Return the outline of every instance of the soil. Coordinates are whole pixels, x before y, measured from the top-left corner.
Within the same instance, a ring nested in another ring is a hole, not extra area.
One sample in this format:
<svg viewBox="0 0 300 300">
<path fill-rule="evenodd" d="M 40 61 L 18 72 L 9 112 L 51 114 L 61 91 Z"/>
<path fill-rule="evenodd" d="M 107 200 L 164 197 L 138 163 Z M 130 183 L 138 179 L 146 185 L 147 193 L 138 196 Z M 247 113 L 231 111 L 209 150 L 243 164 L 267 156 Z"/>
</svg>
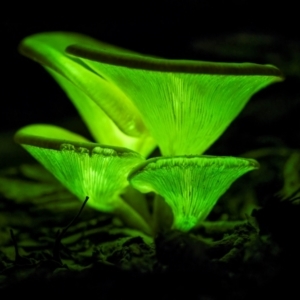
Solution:
<svg viewBox="0 0 300 300">
<path fill-rule="evenodd" d="M 135 230 L 124 227 L 120 221 L 112 217 L 93 210 L 86 206 L 78 218 L 67 228 L 69 224 L 79 212 L 81 204 L 39 165 L 24 164 L 20 166 L 2 170 L 0 178 L 1 203 L 0 222 L 1 227 L 0 268 L 0 285 L 3 290 L 11 295 L 18 290 L 33 291 L 38 284 L 47 294 L 59 290 L 67 295 L 82 290 L 92 291 L 101 295 L 103 299 L 116 297 L 121 289 L 132 294 L 131 298 L 142 297 L 141 290 L 159 299 L 170 299 L 179 295 L 197 295 L 199 299 L 253 299 L 258 294 L 266 292 L 275 294 L 283 288 L 290 290 L 296 285 L 297 275 L 300 264 L 298 243 L 296 239 L 298 235 L 300 207 L 295 194 L 283 201 L 279 197 L 273 196 L 265 202 L 264 206 L 255 209 L 242 220 L 241 218 L 235 220 L 226 213 L 233 210 L 227 198 L 231 198 L 234 203 L 239 196 L 244 201 L 249 195 L 249 187 L 246 194 L 243 180 L 237 182 L 233 187 L 222 199 L 207 221 L 197 228 L 188 233 L 172 231 L 161 234 L 154 239 Z M 250 190 L 255 188 L 255 184 L 249 184 Z M 248 208 L 252 203 L 248 198 Z M 222 203 L 227 201 L 227 207 Z"/>
</svg>

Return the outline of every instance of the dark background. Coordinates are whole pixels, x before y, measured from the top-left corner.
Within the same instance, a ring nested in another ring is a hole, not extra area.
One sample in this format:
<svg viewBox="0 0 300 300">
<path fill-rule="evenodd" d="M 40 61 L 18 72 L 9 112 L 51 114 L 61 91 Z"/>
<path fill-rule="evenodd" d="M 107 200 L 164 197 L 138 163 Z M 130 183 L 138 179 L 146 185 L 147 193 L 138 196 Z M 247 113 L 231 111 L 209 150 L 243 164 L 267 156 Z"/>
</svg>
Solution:
<svg viewBox="0 0 300 300">
<path fill-rule="evenodd" d="M 287 76 L 286 82 L 269 87 L 251 100 L 239 118 L 230 126 L 231 135 L 235 135 L 235 143 L 245 145 L 240 148 L 236 145 L 230 148 L 215 149 L 215 154 L 234 155 L 256 146 L 252 133 L 245 131 L 244 126 L 251 127 L 257 135 L 265 137 L 270 136 L 291 147 L 299 147 L 300 141 L 298 116 L 299 104 L 300 51 L 298 18 L 293 16 L 293 12 L 298 13 L 289 0 L 280 5 L 274 5 L 264 8 L 259 1 L 227 1 L 223 3 L 187 0 L 185 1 L 142 1 L 140 7 L 132 6 L 127 2 L 121 6 L 113 1 L 111 5 L 105 4 L 101 11 L 96 11 L 96 17 L 92 16 L 93 7 L 82 8 L 82 14 L 90 19 L 87 23 L 78 17 L 73 20 L 61 19 L 55 15 L 50 18 L 42 15 L 24 22 L 10 18 L 1 20 L 1 69 L 2 77 L 1 81 L 0 136 L 1 140 L 0 149 L 1 165 L 7 160 L 3 157 L 11 157 L 13 133 L 19 128 L 30 123 L 49 123 L 62 125 L 74 130 L 73 125 L 81 127 L 76 111 L 52 78 L 36 63 L 20 55 L 17 50 L 19 42 L 27 36 L 35 33 L 49 31 L 70 31 L 79 32 L 109 43 L 140 52 L 170 58 L 179 58 L 216 61 L 249 62 L 277 65 Z M 91 16 L 87 15 L 85 11 L 91 11 Z M 77 127 L 77 131 L 86 131 Z M 246 135 L 252 138 L 251 143 Z"/>
<path fill-rule="evenodd" d="M 99 10 L 82 2 L 78 8 L 83 14 L 78 14 L 71 20 L 72 13 L 64 14 L 62 20 L 58 15 L 60 8 L 49 18 L 43 13 L 52 7 L 50 2 L 40 2 L 43 11 L 31 17 L 24 11 L 25 22 L 6 15 L 13 14 L 3 9 L 0 20 L 1 40 L 0 55 L 1 59 L 0 154 L 0 175 L 3 168 L 21 164 L 30 160 L 30 156 L 20 146 L 13 143 L 13 134 L 19 128 L 28 124 L 41 122 L 56 124 L 87 134 L 73 106 L 51 77 L 36 63 L 20 55 L 17 50 L 19 42 L 26 36 L 40 32 L 61 30 L 78 32 L 92 36 L 100 40 L 137 51 L 169 58 L 181 58 L 202 60 L 242 62 L 246 61 L 265 64 L 273 64 L 279 67 L 286 76 L 285 82 L 276 84 L 267 88 L 254 96 L 239 116 L 208 152 L 216 155 L 242 155 L 248 151 L 272 147 L 300 149 L 300 126 L 299 122 L 300 102 L 300 60 L 299 11 L 290 0 L 262 7 L 264 1 L 225 1 L 221 4 L 215 1 L 184 0 L 180 1 L 140 1 L 140 7 L 130 6 L 126 0 L 121 7 L 117 1 L 110 0 L 111 4 Z M 285 292 L 298 285 L 297 279 L 288 268 L 294 265 L 295 275 L 299 269 L 299 252 L 295 242 L 298 236 L 297 209 L 292 208 L 293 215 L 289 216 L 289 210 L 280 211 L 279 206 L 268 222 L 284 236 L 287 244 L 278 258 L 276 252 L 277 244 L 254 244 L 245 250 L 250 263 L 238 264 L 243 259 L 239 251 L 233 269 L 238 269 L 239 278 L 234 274 L 233 281 L 222 281 L 222 291 L 236 290 L 241 291 L 244 286 L 249 293 L 248 298 L 261 294 L 259 287 L 269 286 L 276 291 L 282 287 L 285 279 L 290 283 Z M 231 204 L 237 199 L 244 202 L 248 201 L 248 190 L 252 191 L 251 186 L 256 186 L 256 192 L 260 199 L 264 199 L 264 195 L 272 195 L 282 187 L 278 171 L 279 167 L 275 168 L 279 155 L 273 157 L 276 163 L 268 163 L 272 158 L 272 152 L 266 161 L 258 159 L 262 166 L 261 173 L 254 173 L 252 179 L 244 185 L 241 181 L 239 187 L 245 194 L 233 194 Z M 36 239 L 39 234 L 45 234 L 43 216 L 35 215 L 31 221 L 20 224 L 28 213 L 27 206 L 15 205 L 17 214 L 9 213 L 7 217 L 12 225 L 8 228 L 21 228 L 21 234 L 31 229 Z M 178 290 L 186 292 L 199 287 L 189 282 L 183 290 L 180 275 L 170 286 L 166 299 Z M 102 281 L 97 281 L 96 286 L 118 286 L 120 275 L 113 273 L 105 273 Z M 208 272 L 201 267 L 201 274 L 205 274 L 204 282 L 217 284 L 223 277 L 215 277 L 214 267 Z M 57 220 L 64 226 L 67 222 L 64 213 L 60 214 L 55 211 L 56 220 L 53 226 L 58 229 Z M 284 266 L 278 281 L 269 280 L 277 270 L 278 263 Z M 154 293 L 159 289 L 147 281 L 144 289 Z M 238 247 L 241 248 L 247 235 L 241 229 Z M 166 288 L 163 278 L 157 277 L 155 282 L 158 287 Z M 176 256 L 176 265 L 182 252 L 176 251 L 167 256 L 171 257 Z M 129 281 L 121 277 L 122 282 L 121 286 L 130 286 Z M 62 281 L 61 291 L 68 290 L 66 281 Z M 249 272 L 251 260 L 255 262 L 253 266 L 254 272 Z M 89 287 L 98 279 L 97 275 L 89 283 Z M 22 10 L 16 6 L 11 12 L 18 10 L 22 15 Z M 216 217 L 222 210 L 222 204 L 220 209 L 216 208 Z M 80 286 L 86 288 L 80 275 Z M 41 231 L 32 230 L 33 225 Z M 136 290 L 129 291 L 133 297 Z M 190 261 L 183 258 L 184 264 Z M 256 255 L 249 255 L 251 250 Z M 59 203 L 63 198 L 57 197 Z"/>
</svg>

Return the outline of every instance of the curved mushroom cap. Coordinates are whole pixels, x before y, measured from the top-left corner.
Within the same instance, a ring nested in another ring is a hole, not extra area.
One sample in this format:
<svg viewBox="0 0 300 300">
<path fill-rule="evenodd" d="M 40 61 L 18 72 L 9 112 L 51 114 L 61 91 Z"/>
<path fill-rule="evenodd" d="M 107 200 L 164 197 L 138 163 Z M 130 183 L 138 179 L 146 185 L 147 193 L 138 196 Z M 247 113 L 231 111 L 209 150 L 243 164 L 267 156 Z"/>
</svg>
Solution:
<svg viewBox="0 0 300 300">
<path fill-rule="evenodd" d="M 89 142 L 80 136 L 61 128 L 54 126 L 53 125 L 30 125 L 23 128 L 18 131 L 15 136 L 15 141 L 20 144 L 33 156 L 51 172 L 61 183 L 81 200 L 84 200 L 86 196 L 90 197 L 88 204 L 99 210 L 106 212 L 114 212 L 118 207 L 120 200 L 119 195 L 128 184 L 127 176 L 132 168 L 144 160 L 138 153 L 125 148 L 107 146 Z"/>
<path fill-rule="evenodd" d="M 238 177 L 251 170 L 256 169 L 260 166 L 255 160 L 242 158 L 228 157 L 200 156 L 184 156 L 180 157 L 172 157 L 156 158 L 150 159 L 136 167 L 130 174 L 128 178 L 131 185 L 135 188 L 144 193 L 153 191 L 163 197 L 172 210 L 174 218 L 173 228 L 185 231 L 189 230 L 194 227 L 197 223 L 204 220 L 208 215 L 216 203 L 218 199 L 230 186 Z"/>
<path fill-rule="evenodd" d="M 275 67 L 270 65 L 218 63 L 195 61 L 161 59 L 134 54 L 119 50 L 108 50 L 103 47 L 95 49 L 80 45 L 74 45 L 67 48 L 66 52 L 75 57 L 79 58 L 95 72 L 110 82 L 120 87 L 126 96 L 132 100 L 141 113 L 144 121 L 151 134 L 157 142 L 163 155 L 167 156 L 182 155 L 198 155 L 203 153 L 225 130 L 240 112 L 253 94 L 272 83 L 283 80 L 281 72 Z"/>
<path fill-rule="evenodd" d="M 80 43 L 93 47 L 103 47 L 112 50 L 117 47 L 102 43 L 86 36 L 74 33 L 66 32 L 50 32 L 48 33 L 35 34 L 24 39 L 20 45 L 20 52 L 43 65 L 48 72 L 53 76 L 72 101 L 95 139 L 98 143 L 129 148 L 140 153 L 145 156 L 149 155 L 155 147 L 156 143 L 150 135 L 143 122 L 139 112 L 129 98 L 116 86 L 111 82 L 106 81 L 103 77 L 99 76 L 81 61 L 66 55 L 65 48 L 69 45 L 76 43 Z"/>
</svg>

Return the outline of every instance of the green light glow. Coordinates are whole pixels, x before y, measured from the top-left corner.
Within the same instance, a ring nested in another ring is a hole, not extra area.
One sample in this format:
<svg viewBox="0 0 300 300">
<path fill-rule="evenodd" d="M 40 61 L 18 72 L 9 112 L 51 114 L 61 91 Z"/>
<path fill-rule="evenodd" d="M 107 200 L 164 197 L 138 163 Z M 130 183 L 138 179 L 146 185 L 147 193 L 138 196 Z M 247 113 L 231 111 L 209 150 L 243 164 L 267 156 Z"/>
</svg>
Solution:
<svg viewBox="0 0 300 300">
<path fill-rule="evenodd" d="M 147 127 L 159 146 L 163 155 L 167 156 L 182 155 L 197 155 L 203 153 L 224 131 L 240 112 L 253 94 L 271 83 L 282 80 L 282 76 L 278 68 L 268 65 L 212 63 L 207 62 L 193 61 L 167 60 L 132 54 L 120 51 L 108 51 L 99 47 L 97 50 L 75 45 L 67 48 L 69 54 L 79 58 L 94 71 L 109 82 L 118 86 L 127 98 L 131 99 L 139 110 Z"/>
<path fill-rule="evenodd" d="M 85 138 L 77 134 L 63 128 L 54 125 L 44 124 L 32 124 L 34 125 L 29 125 L 22 128 L 18 130 L 17 135 L 27 137 L 32 136 L 32 140 L 40 139 L 42 136 L 42 140 L 49 141 L 49 138 L 52 139 L 71 141 L 78 142 L 89 143 L 89 141 Z M 38 141 L 36 145 L 40 145 L 41 141 Z"/>
<path fill-rule="evenodd" d="M 117 209 L 122 201 L 119 197 L 120 194 L 128 184 L 127 175 L 133 167 L 144 160 L 139 154 L 128 149 L 115 147 L 105 146 L 98 144 L 81 141 L 69 141 L 64 138 L 69 136 L 70 132 L 56 127 L 48 126 L 48 137 L 42 136 L 35 130 L 39 127 L 34 125 L 20 130 L 15 134 L 15 140 L 19 143 L 33 156 L 51 172 L 61 183 L 81 200 L 84 200 L 86 196 L 90 197 L 88 204 L 95 208 L 105 212 L 112 212 Z M 56 133 L 61 139 L 53 139 L 50 135 Z M 28 133 L 33 132 L 33 134 Z"/>
<path fill-rule="evenodd" d="M 134 137 L 124 134 L 104 112 L 98 105 L 79 89 L 63 77 L 49 69 L 48 70 L 57 81 L 73 102 L 89 129 L 95 140 L 102 144 L 120 147 L 125 147 L 133 150 L 141 154 L 146 157 L 151 153 L 156 145 L 156 143 L 150 135 L 146 133 L 144 133 L 138 137 Z"/>
<path fill-rule="evenodd" d="M 260 166 L 255 160 L 249 159 L 230 157 L 196 156 L 187 156 L 183 157 L 171 157 L 161 158 L 161 157 L 150 159 L 136 167 L 130 174 L 128 178 L 131 185 L 142 193 L 146 193 L 152 191 L 162 196 L 171 208 L 174 218 L 173 229 L 187 231 L 194 227 L 197 223 L 203 221 L 208 215 L 216 203 L 218 199 L 230 186 L 238 177 L 251 170 L 256 169 Z"/>
<path fill-rule="evenodd" d="M 54 78 L 72 101 L 98 143 L 91 143 L 83 137 L 59 127 L 43 124 L 26 126 L 16 133 L 15 139 L 40 162 L 67 188 L 81 200 L 89 196 L 88 204 L 101 211 L 116 214 L 128 225 L 139 229 L 148 234 L 153 234 L 160 225 L 159 221 L 168 215 L 173 221 L 172 228 L 187 231 L 206 218 L 220 197 L 234 181 L 245 173 L 260 166 L 255 160 L 241 158 L 227 157 L 199 156 L 214 143 L 241 111 L 253 94 L 272 83 L 283 80 L 281 72 L 275 67 L 270 65 L 242 64 L 160 59 L 139 54 L 103 43 L 79 34 L 64 32 L 52 32 L 33 35 L 23 40 L 19 48 L 22 53 L 40 63 Z M 154 203 L 153 219 L 149 218 L 145 197 L 138 192 L 146 193 L 153 191 L 158 195 Z M 148 156 L 153 150 L 158 143 L 163 156 L 146 161 L 142 156 Z M 169 228 L 172 220 L 160 223 Z M 139 200 L 143 205 L 135 205 Z"/>
<path fill-rule="evenodd" d="M 94 47 L 103 47 L 113 50 L 115 47 L 97 41 L 83 35 L 72 33 L 55 32 L 53 33 L 44 33 L 35 35 L 28 37 L 21 43 L 20 50 L 23 54 L 41 63 L 46 69 L 57 81 L 72 101 L 90 130 L 96 141 L 102 144 L 107 144 L 115 146 L 126 147 L 138 152 L 145 156 L 149 155 L 153 150 L 157 144 L 149 134 L 142 120 L 139 112 L 133 104 L 118 87 L 96 74 L 88 67 L 78 60 L 67 56 L 64 51 L 69 44 L 80 43 Z"/>
</svg>

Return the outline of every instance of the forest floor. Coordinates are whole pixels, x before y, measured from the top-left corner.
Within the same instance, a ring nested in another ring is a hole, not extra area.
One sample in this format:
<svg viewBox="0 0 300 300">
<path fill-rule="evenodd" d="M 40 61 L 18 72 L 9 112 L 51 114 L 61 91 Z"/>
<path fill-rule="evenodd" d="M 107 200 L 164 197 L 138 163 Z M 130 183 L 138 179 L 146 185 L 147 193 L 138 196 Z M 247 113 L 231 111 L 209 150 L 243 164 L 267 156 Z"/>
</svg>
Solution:
<svg viewBox="0 0 300 300">
<path fill-rule="evenodd" d="M 0 179 L 0 288 L 11 295 L 20 290 L 31 292 L 38 286 L 48 294 L 58 290 L 69 295 L 84 290 L 101 295 L 102 299 L 110 299 L 119 294 L 121 289 L 131 294 L 131 298 L 142 298 L 141 291 L 158 299 L 170 299 L 179 295 L 197 296 L 196 299 L 252 299 L 261 293 L 277 294 L 282 288 L 290 290 L 297 286 L 298 276 L 294 277 L 300 266 L 298 238 L 300 208 L 295 195 L 281 202 L 281 197 L 272 196 L 259 208 L 253 208 L 255 189 L 259 185 L 252 182 L 245 189 L 245 182 L 250 180 L 252 176 L 239 180 L 222 198 L 208 220 L 188 234 L 172 231 L 162 234 L 154 239 L 135 230 L 124 227 L 118 219 L 95 211 L 86 206 L 78 218 L 67 228 L 69 224 L 79 212 L 81 204 L 39 165 L 33 164 L 24 164 L 19 166 L 2 170 Z M 283 165 L 286 169 L 290 161 L 300 154 L 292 153 Z M 239 212 L 244 214 L 244 218 L 237 217 Z"/>
</svg>

